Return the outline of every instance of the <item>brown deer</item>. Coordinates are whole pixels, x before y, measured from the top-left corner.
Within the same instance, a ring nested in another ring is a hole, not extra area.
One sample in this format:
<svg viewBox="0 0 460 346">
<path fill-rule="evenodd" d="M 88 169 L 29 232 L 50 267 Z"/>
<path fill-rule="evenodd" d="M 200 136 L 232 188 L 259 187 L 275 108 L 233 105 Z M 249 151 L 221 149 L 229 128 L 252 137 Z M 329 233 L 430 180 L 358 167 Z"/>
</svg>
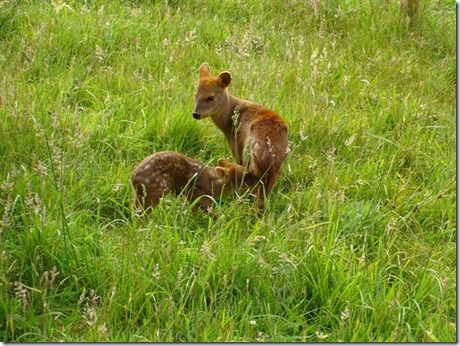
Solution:
<svg viewBox="0 0 460 346">
<path fill-rule="evenodd" d="M 232 96 L 228 90 L 232 78 L 230 72 L 223 72 L 216 76 L 211 75 L 208 63 L 203 63 L 200 68 L 198 84 L 195 99 L 195 107 L 193 113 L 194 119 L 203 119 L 209 117 L 224 134 L 230 146 L 231 151 L 238 165 L 244 165 L 249 169 L 245 180 L 250 186 L 257 182 L 255 189 L 258 199 L 259 210 L 263 210 L 265 206 L 265 200 L 269 195 L 274 185 L 288 151 L 288 129 L 285 120 L 275 112 L 259 104 Z M 251 153 L 248 162 L 243 162 L 243 153 L 247 150 Z"/>
</svg>

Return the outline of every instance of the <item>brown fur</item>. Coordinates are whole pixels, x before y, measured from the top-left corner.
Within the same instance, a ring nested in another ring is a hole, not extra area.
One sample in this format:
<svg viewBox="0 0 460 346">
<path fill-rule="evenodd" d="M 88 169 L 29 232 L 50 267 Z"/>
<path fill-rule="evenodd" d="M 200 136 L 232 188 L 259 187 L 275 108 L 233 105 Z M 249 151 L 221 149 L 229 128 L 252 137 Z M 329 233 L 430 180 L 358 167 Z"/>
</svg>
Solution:
<svg viewBox="0 0 460 346">
<path fill-rule="evenodd" d="M 229 72 L 222 72 L 217 77 L 211 75 L 208 63 L 203 63 L 200 68 L 200 74 L 195 99 L 195 108 L 192 114 L 196 120 L 210 117 L 216 126 L 224 133 L 237 164 L 247 166 L 250 175 L 259 179 L 262 184 L 263 188 L 258 184 L 256 190 L 258 196 L 260 209 L 264 209 L 264 201 L 271 191 L 287 154 L 288 148 L 288 131 L 286 121 L 275 112 L 259 104 L 250 101 L 239 99 L 231 95 L 227 88 L 231 82 L 231 76 Z M 250 154 L 249 162 L 243 164 L 243 154 L 247 146 L 249 146 Z M 235 114 L 239 114 L 235 127 L 233 118 Z"/>
<path fill-rule="evenodd" d="M 212 202 L 208 196 L 215 197 L 219 197 L 223 194 L 229 194 L 239 189 L 242 183 L 244 174 L 244 167 L 229 162 L 223 159 L 218 160 L 218 167 L 214 167 L 205 165 L 199 161 L 188 157 L 179 153 L 170 151 L 165 151 L 152 154 L 143 160 L 136 168 L 133 173 L 131 181 L 136 193 L 134 200 L 134 204 L 137 210 L 148 209 L 152 209 L 156 207 L 163 196 L 169 193 L 173 193 L 177 195 L 184 191 L 189 201 L 202 197 L 196 204 L 209 213 Z"/>
</svg>

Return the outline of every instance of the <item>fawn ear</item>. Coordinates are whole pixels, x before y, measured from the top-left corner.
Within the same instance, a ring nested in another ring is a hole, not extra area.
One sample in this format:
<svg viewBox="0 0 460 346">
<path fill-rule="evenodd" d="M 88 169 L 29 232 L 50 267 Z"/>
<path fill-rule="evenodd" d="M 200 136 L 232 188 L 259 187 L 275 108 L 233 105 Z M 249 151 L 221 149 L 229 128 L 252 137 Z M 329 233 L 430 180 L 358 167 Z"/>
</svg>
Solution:
<svg viewBox="0 0 460 346">
<path fill-rule="evenodd" d="M 218 177 L 222 178 L 226 176 L 227 174 L 227 169 L 222 167 L 216 167 L 216 172 L 218 176 Z"/>
<path fill-rule="evenodd" d="M 209 77 L 211 75 L 210 72 L 210 68 L 208 63 L 204 62 L 200 67 L 199 74 L 200 78 Z"/>
<path fill-rule="evenodd" d="M 223 88 L 225 88 L 229 86 L 231 82 L 231 74 L 228 72 L 223 72 L 219 74 L 218 79 L 218 85 Z"/>
<path fill-rule="evenodd" d="M 221 159 L 218 160 L 217 163 L 219 167 L 227 167 L 231 164 L 230 161 L 221 158 Z"/>
</svg>

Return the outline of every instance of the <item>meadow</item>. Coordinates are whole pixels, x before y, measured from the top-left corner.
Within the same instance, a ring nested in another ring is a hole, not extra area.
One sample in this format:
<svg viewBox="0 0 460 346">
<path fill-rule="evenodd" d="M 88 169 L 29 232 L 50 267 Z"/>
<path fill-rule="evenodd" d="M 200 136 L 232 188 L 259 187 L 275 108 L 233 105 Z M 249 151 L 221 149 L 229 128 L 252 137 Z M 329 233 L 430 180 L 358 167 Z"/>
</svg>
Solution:
<svg viewBox="0 0 460 346">
<path fill-rule="evenodd" d="M 456 5 L 454 1 L 422 1 L 414 18 L 403 15 L 398 1 L 197 0 L 131 1 L 55 1 L 1 0 L 0 6 L 0 342 L 68 341 L 131 342 L 162 341 L 405 342 L 456 342 Z M 259 218 L 252 196 L 234 195 L 215 201 L 214 214 L 194 213 L 181 196 L 167 196 L 149 218 L 135 218 L 131 203 L 133 194 L 129 179 L 135 166 L 154 151 L 174 150 L 213 165 L 221 158 L 233 159 L 223 135 L 209 120 L 196 121 L 192 116 L 199 65 L 206 60 L 215 74 L 225 70 L 232 72 L 231 94 L 261 103 L 281 114 L 289 124 L 290 153 L 270 198 L 269 209 Z"/>
</svg>

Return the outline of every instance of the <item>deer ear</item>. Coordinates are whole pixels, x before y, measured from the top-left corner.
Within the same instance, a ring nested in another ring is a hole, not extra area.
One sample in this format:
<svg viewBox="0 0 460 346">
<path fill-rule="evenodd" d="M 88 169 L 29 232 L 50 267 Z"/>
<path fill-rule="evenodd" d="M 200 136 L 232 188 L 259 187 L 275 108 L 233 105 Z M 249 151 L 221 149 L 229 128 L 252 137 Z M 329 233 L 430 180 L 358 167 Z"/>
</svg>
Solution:
<svg viewBox="0 0 460 346">
<path fill-rule="evenodd" d="M 224 159 L 220 158 L 222 159 L 219 159 L 217 163 L 219 167 L 227 167 L 231 164 L 228 160 Z"/>
<path fill-rule="evenodd" d="M 231 82 L 231 74 L 228 72 L 223 72 L 219 74 L 218 79 L 218 85 L 222 87 L 223 88 L 225 88 L 229 86 Z"/>
<path fill-rule="evenodd" d="M 218 176 L 218 177 L 222 178 L 226 176 L 227 172 L 225 168 L 221 167 L 216 167 L 216 172 Z"/>
<path fill-rule="evenodd" d="M 225 167 L 216 167 L 216 171 L 217 175 L 221 178 L 225 178 L 226 182 L 230 182 L 234 180 L 235 178 L 235 167 L 232 165 L 229 166 L 224 168 Z"/>
<path fill-rule="evenodd" d="M 211 75 L 210 72 L 210 68 L 208 63 L 204 62 L 200 67 L 199 74 L 200 78 L 209 77 Z"/>
</svg>

